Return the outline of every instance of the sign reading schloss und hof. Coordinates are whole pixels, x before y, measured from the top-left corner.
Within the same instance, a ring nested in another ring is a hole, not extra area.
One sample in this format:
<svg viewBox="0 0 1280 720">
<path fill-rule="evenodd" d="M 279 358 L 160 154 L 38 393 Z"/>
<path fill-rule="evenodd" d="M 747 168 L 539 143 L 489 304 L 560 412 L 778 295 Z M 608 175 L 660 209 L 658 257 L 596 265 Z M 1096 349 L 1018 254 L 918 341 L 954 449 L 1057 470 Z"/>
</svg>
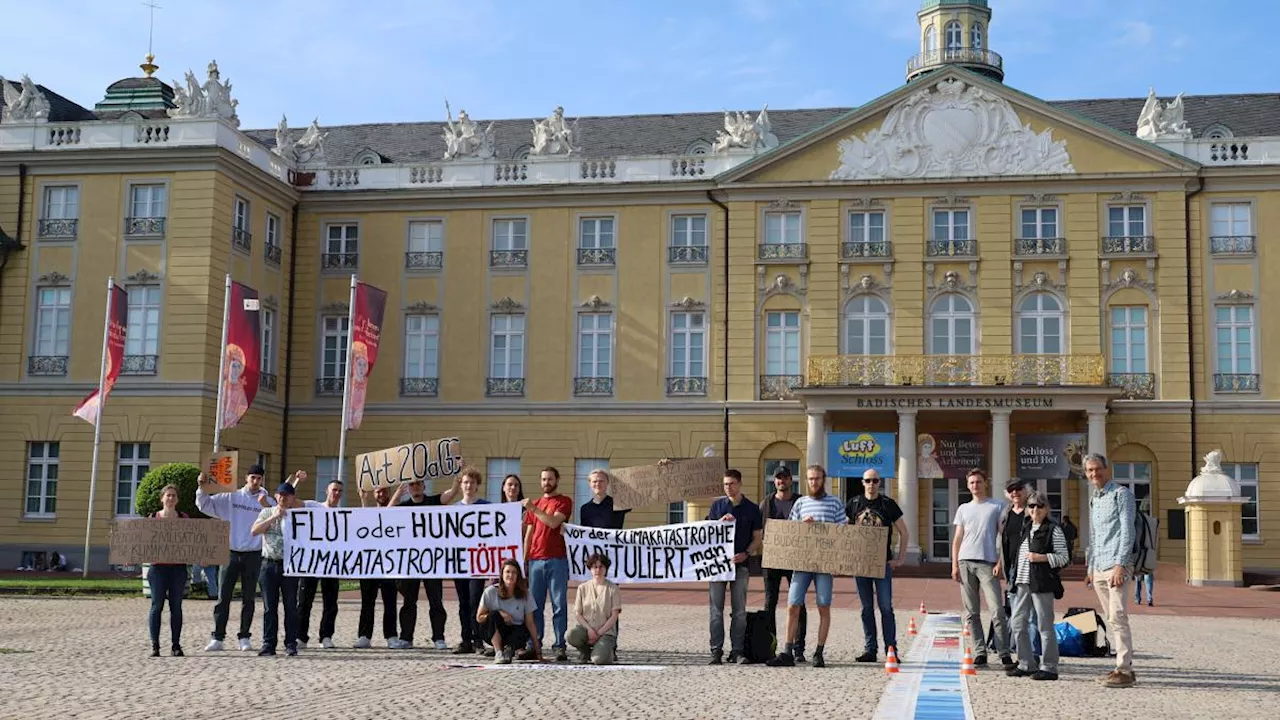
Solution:
<svg viewBox="0 0 1280 720">
<path fill-rule="evenodd" d="M 839 576 L 883 578 L 885 574 L 888 527 L 882 527 L 794 521 L 770 520 L 764 535 L 762 566 L 766 568 L 826 573 Z"/>
<path fill-rule="evenodd" d="M 1054 398 L 1050 396 L 1021 396 L 959 397 L 941 396 L 935 397 L 908 397 L 871 398 L 861 397 L 856 399 L 856 409 L 1054 409 Z"/>
<path fill-rule="evenodd" d="M 115 565 L 134 565 L 141 564 L 226 565 L 229 561 L 229 522 L 217 519 L 170 519 L 136 518 L 113 520 L 110 536 L 109 563 Z"/>
<path fill-rule="evenodd" d="M 651 506 L 681 501 L 711 498 L 723 495 L 723 476 L 726 468 L 724 458 L 708 457 L 686 460 L 673 461 L 664 465 L 650 465 L 607 470 L 611 478 L 610 493 L 614 500 L 614 508 L 620 510 Z"/>
<path fill-rule="evenodd" d="M 1084 478 L 1084 458 L 1087 446 L 1087 435 L 1080 433 L 1059 434 L 1019 434 L 1015 436 L 1016 460 L 1014 476 L 1024 480 Z"/>
<path fill-rule="evenodd" d="M 736 570 L 733 562 L 735 529 L 734 522 L 714 521 L 700 521 L 689 523 L 623 530 L 602 529 L 566 524 L 562 525 L 568 555 L 570 580 L 589 581 L 592 576 L 586 562 L 592 554 L 601 553 L 611 560 L 605 576 L 616 583 L 647 583 L 733 581 Z"/>
<path fill-rule="evenodd" d="M 355 456 L 359 490 L 371 490 L 400 483 L 454 476 L 463 469 L 459 438 L 453 437 L 401 445 Z"/>
</svg>

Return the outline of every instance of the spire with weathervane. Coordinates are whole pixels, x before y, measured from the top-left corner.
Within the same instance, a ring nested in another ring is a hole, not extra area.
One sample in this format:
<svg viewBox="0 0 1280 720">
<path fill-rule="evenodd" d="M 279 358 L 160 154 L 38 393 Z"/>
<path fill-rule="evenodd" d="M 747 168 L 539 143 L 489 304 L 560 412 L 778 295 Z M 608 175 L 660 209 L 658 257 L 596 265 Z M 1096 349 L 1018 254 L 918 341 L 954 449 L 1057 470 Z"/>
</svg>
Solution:
<svg viewBox="0 0 1280 720">
<path fill-rule="evenodd" d="M 909 82 L 936 70 L 955 65 L 987 76 L 997 81 L 1003 81 L 1002 57 L 989 49 L 989 27 L 992 13 L 987 0 L 924 0 L 917 15 L 921 30 L 921 51 L 908 61 L 907 78 Z"/>
</svg>

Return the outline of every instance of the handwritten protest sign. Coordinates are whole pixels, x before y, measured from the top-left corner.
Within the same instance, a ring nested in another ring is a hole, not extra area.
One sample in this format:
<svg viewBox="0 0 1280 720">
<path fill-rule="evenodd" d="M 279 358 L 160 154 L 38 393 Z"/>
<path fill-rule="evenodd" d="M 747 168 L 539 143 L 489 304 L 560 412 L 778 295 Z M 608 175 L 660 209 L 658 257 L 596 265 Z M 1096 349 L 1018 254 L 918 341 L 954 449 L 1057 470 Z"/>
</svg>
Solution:
<svg viewBox="0 0 1280 720">
<path fill-rule="evenodd" d="M 888 528 L 882 527 L 770 520 L 764 533 L 763 568 L 788 569 L 848 576 L 883 578 L 885 573 Z"/>
<path fill-rule="evenodd" d="M 586 563 L 591 554 L 601 553 L 611 560 L 606 577 L 617 583 L 655 583 L 713 581 L 732 581 L 736 575 L 733 561 L 735 526 L 733 522 L 701 521 L 688 523 L 627 530 L 611 530 L 564 524 L 562 528 L 568 552 L 570 579 L 584 581 L 592 577 Z"/>
<path fill-rule="evenodd" d="M 356 466 L 358 474 L 358 487 L 362 490 L 370 490 L 399 483 L 453 476 L 462 470 L 463 464 L 458 437 L 453 437 L 421 442 L 416 442 L 356 456 Z"/>
<path fill-rule="evenodd" d="M 650 465 L 608 470 L 611 477 L 610 491 L 613 498 L 615 509 L 622 510 L 687 500 L 715 497 L 723 494 L 723 474 L 725 470 L 725 461 L 721 458 L 711 457 L 676 461 L 663 465 Z"/>
<path fill-rule="evenodd" d="M 124 565 L 170 563 L 175 564 L 224 565 L 229 562 L 229 522 L 217 519 L 168 519 L 137 518 L 114 520 L 110 532 L 109 564 Z"/>
<path fill-rule="evenodd" d="M 523 559 L 521 529 L 523 511 L 519 503 L 455 505 L 437 507 L 345 508 L 308 507 L 291 509 L 284 517 L 285 575 L 350 578 L 474 578 L 497 577 L 504 559 Z"/>
<path fill-rule="evenodd" d="M 210 454 L 207 459 L 205 473 L 214 482 L 204 485 L 206 493 L 213 494 L 233 492 L 239 488 L 239 453 L 235 451 L 224 451 Z"/>
</svg>

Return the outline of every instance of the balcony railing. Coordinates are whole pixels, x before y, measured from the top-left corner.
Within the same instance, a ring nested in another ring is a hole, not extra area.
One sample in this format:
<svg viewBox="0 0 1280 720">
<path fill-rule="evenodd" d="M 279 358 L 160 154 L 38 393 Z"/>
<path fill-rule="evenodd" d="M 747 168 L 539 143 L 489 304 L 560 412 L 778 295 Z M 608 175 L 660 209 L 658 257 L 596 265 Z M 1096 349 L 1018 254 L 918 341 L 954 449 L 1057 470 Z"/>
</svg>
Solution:
<svg viewBox="0 0 1280 720">
<path fill-rule="evenodd" d="M 1250 235 L 1243 236 L 1214 236 L 1210 238 L 1210 254 L 1215 255 L 1251 255 L 1256 253 L 1256 236 Z"/>
<path fill-rule="evenodd" d="M 359 260 L 359 252 L 347 252 L 345 253 L 326 253 L 322 254 L 322 271 L 329 272 L 337 272 L 354 269 L 358 268 Z"/>
<path fill-rule="evenodd" d="M 489 377 L 486 383 L 486 396 L 491 397 L 522 397 L 525 392 L 525 378 L 497 378 Z"/>
<path fill-rule="evenodd" d="M 259 376 L 259 388 L 263 391 L 273 394 L 277 392 L 277 374 L 262 372 Z"/>
<path fill-rule="evenodd" d="M 977 240 L 969 239 L 967 240 L 931 240 L 927 242 L 926 252 L 929 257 L 954 257 L 977 258 Z"/>
<path fill-rule="evenodd" d="M 705 245 L 688 245 L 684 246 L 668 246 L 668 262 L 671 264 L 682 264 L 697 265 L 706 264 L 708 260 L 708 247 Z"/>
<path fill-rule="evenodd" d="M 613 395 L 614 378 L 610 377 L 574 377 L 574 395 L 582 397 L 587 396 L 608 397 Z"/>
<path fill-rule="evenodd" d="M 282 256 L 282 250 L 280 246 L 268 243 L 269 244 L 264 245 L 264 257 L 266 262 L 278 266 L 280 265 Z"/>
<path fill-rule="evenodd" d="M 958 63 L 963 64 L 981 65 L 1002 69 L 1002 57 L 994 51 L 978 48 L 952 48 L 950 49 L 936 49 L 915 55 L 908 61 L 907 70 L 910 74 L 938 65 Z"/>
<path fill-rule="evenodd" d="M 158 355 L 124 355 L 120 373 L 123 375 L 154 375 L 157 373 Z"/>
<path fill-rule="evenodd" d="M 526 268 L 528 265 L 528 249 L 519 249 L 517 250 L 490 250 L 490 268 Z"/>
<path fill-rule="evenodd" d="M 666 384 L 667 394 L 670 396 L 705 396 L 707 393 L 707 377 L 695 377 L 683 376 L 681 377 L 668 377 Z"/>
<path fill-rule="evenodd" d="M 1107 381 L 1103 355 L 898 355 L 890 356 L 840 355 L 809 357 L 805 387 L 838 387 L 910 385 L 936 386 L 957 385 L 984 386 L 1077 386 L 1106 387 Z"/>
<path fill-rule="evenodd" d="M 315 380 L 315 395 L 321 397 L 326 397 L 341 396 L 344 391 L 344 378 L 324 377 Z"/>
<path fill-rule="evenodd" d="M 802 260 L 807 259 L 807 243 L 765 243 L 758 246 L 758 260 Z"/>
<path fill-rule="evenodd" d="M 246 229 L 242 228 L 232 228 L 232 246 L 250 253 L 252 246 L 252 233 Z"/>
<path fill-rule="evenodd" d="M 409 378 L 407 377 L 400 380 L 400 395 L 403 397 L 436 397 L 438 394 L 438 378 L 432 377 L 419 377 Z"/>
<path fill-rule="evenodd" d="M 1017 238 L 1015 242 L 1015 256 L 1023 257 L 1032 256 L 1057 256 L 1066 255 L 1066 238 Z"/>
<path fill-rule="evenodd" d="M 439 251 L 432 252 L 422 251 L 405 252 L 405 268 L 408 270 L 438 270 L 443 268 L 443 252 Z"/>
<path fill-rule="evenodd" d="M 1155 238 L 1151 236 L 1110 236 L 1102 238 L 1102 255 L 1146 255 L 1155 253 Z"/>
<path fill-rule="evenodd" d="M 892 245 L 889 241 L 866 242 L 856 242 L 842 242 L 841 251 L 841 258 L 845 260 L 870 259 L 886 259 L 892 257 Z"/>
<path fill-rule="evenodd" d="M 29 356 L 27 372 L 28 376 L 64 376 L 67 374 L 68 356 Z"/>
<path fill-rule="evenodd" d="M 611 266 L 615 264 L 616 260 L 616 248 L 578 248 L 577 253 L 577 264 L 581 266 Z"/>
<path fill-rule="evenodd" d="M 125 236 L 130 237 L 147 237 L 164 236 L 166 217 L 130 217 L 125 219 Z"/>
<path fill-rule="evenodd" d="M 792 399 L 792 391 L 804 385 L 804 377 L 800 375 L 761 375 L 759 391 L 761 400 L 779 400 Z"/>
<path fill-rule="evenodd" d="M 1108 378 L 1108 385 L 1113 388 L 1117 388 L 1122 391 L 1121 398 L 1142 400 L 1155 399 L 1156 390 L 1155 385 L 1155 375 L 1151 373 L 1109 373 Z"/>
<path fill-rule="evenodd" d="M 71 239 L 76 237 L 78 229 L 78 219 L 42 219 L 38 221 L 38 237 L 48 239 Z"/>
<path fill-rule="evenodd" d="M 1229 374 L 1218 373 L 1214 375 L 1214 391 L 1222 393 L 1256 393 L 1260 391 L 1260 376 L 1256 374 L 1241 374 L 1237 373 Z"/>
</svg>

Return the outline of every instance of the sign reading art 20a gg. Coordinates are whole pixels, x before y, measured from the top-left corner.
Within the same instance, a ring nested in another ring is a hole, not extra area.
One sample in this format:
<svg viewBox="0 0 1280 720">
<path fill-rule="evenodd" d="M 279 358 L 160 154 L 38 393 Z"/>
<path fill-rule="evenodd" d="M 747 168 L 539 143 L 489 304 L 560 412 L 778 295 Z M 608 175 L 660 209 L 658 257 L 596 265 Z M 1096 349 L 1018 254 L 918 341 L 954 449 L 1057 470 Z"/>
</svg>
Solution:
<svg viewBox="0 0 1280 720">
<path fill-rule="evenodd" d="M 370 490 L 403 482 L 412 482 L 456 475 L 463 467 L 459 438 L 453 437 L 428 441 L 411 443 L 368 453 L 357 455 L 356 463 L 359 490 Z"/>
</svg>

